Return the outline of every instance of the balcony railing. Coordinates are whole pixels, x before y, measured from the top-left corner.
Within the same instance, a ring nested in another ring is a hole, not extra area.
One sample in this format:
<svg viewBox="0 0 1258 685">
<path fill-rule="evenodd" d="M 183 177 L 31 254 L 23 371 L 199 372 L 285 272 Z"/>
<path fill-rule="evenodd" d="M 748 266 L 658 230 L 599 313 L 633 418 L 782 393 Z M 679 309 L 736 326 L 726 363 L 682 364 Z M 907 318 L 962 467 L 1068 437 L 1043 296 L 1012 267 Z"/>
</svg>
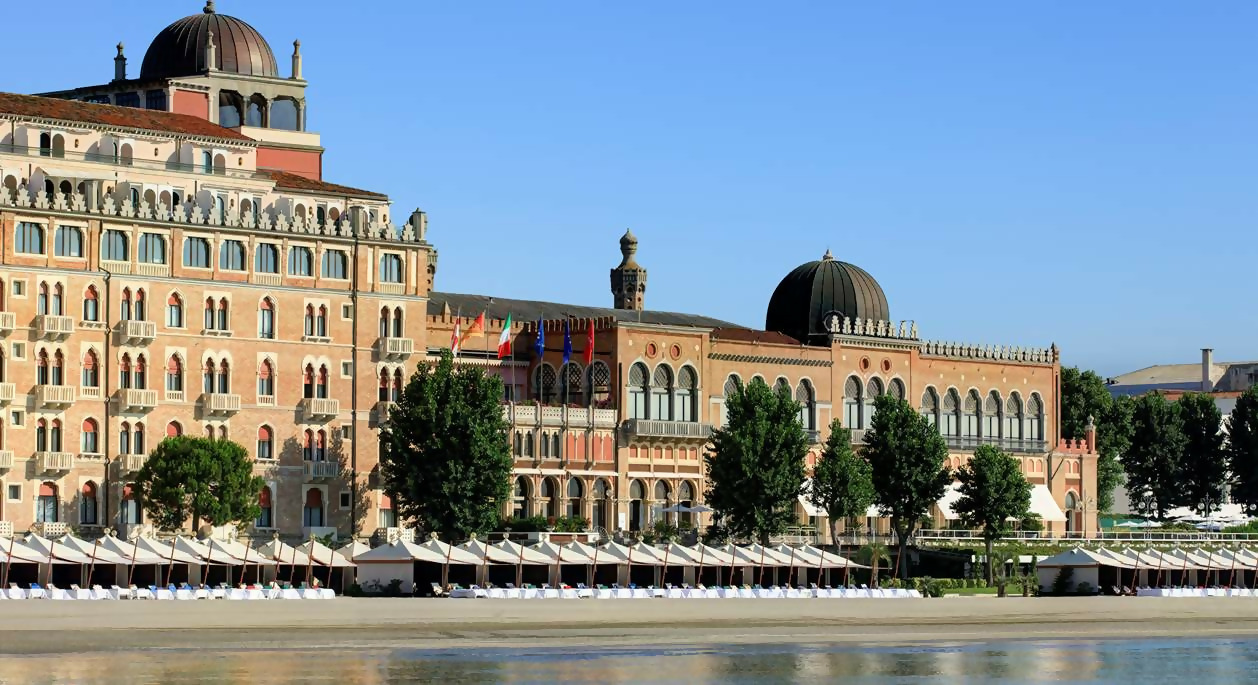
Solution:
<svg viewBox="0 0 1258 685">
<path fill-rule="evenodd" d="M 943 436 L 949 449 L 961 451 L 970 451 L 982 445 L 992 445 L 1000 448 L 1008 452 L 1025 453 L 1043 453 L 1047 451 L 1047 443 L 1043 440 L 1018 439 L 980 436 Z"/>
<path fill-rule="evenodd" d="M 36 452 L 36 468 L 39 473 L 48 473 L 67 472 L 73 469 L 74 461 L 74 456 L 72 453 L 60 452 Z"/>
<path fill-rule="evenodd" d="M 44 338 L 60 338 L 69 336 L 74 332 L 75 328 L 74 320 L 69 316 L 37 315 L 34 324 L 37 337 Z"/>
<path fill-rule="evenodd" d="M 711 425 L 706 423 L 639 419 L 628 419 L 624 425 L 626 434 L 631 437 L 676 439 L 683 440 L 706 440 L 711 436 L 712 430 Z"/>
<path fill-rule="evenodd" d="M 0 537 L 8 538 L 12 538 L 14 534 L 14 529 L 12 521 L 0 521 Z"/>
<path fill-rule="evenodd" d="M 124 158 L 119 155 L 65 151 L 55 151 L 49 148 L 31 147 L 3 143 L 0 147 L 0 153 L 60 159 L 68 161 L 83 162 L 144 170 L 166 172 L 177 172 L 201 175 L 210 175 L 237 178 L 257 178 L 265 176 L 252 170 L 240 170 L 229 168 L 218 168 L 206 165 L 141 159 L 137 157 Z"/>
<path fill-rule="evenodd" d="M 147 460 L 147 455 L 141 454 L 127 454 L 119 456 L 119 465 L 124 473 L 131 474 L 139 472 Z"/>
<path fill-rule="evenodd" d="M 0 403 L 10 403 L 14 401 L 16 394 L 15 384 L 11 383 L 0 383 Z"/>
<path fill-rule="evenodd" d="M 130 320 L 122 322 L 119 327 L 120 336 L 128 343 L 135 344 L 150 342 L 156 338 L 156 323 L 149 321 Z"/>
<path fill-rule="evenodd" d="M 37 385 L 35 389 L 35 401 L 37 405 L 47 407 L 62 407 L 71 405 L 75 402 L 76 392 L 75 386 L 44 385 Z"/>
<path fill-rule="evenodd" d="M 37 522 L 31 525 L 31 531 L 40 536 L 50 540 L 62 537 L 70 533 L 69 524 L 58 521 L 56 522 Z"/>
<path fill-rule="evenodd" d="M 340 466 L 338 462 L 324 461 L 304 461 L 304 475 L 307 480 L 325 480 L 335 478 L 340 475 Z"/>
<path fill-rule="evenodd" d="M 380 400 L 375 404 L 374 409 L 375 412 L 379 421 L 383 421 L 387 419 L 390 411 L 396 406 L 396 402 L 389 400 Z"/>
<path fill-rule="evenodd" d="M 208 413 L 222 415 L 235 413 L 240 411 L 241 403 L 240 395 L 235 394 L 217 393 L 208 393 L 204 395 L 203 404 L 204 411 Z"/>
<path fill-rule="evenodd" d="M 11 470 L 14 466 L 14 454 L 12 450 L 0 450 L 0 470 Z"/>
<path fill-rule="evenodd" d="M 381 338 L 378 348 L 385 357 L 392 358 L 407 358 L 413 354 L 414 343 L 412 339 L 408 338 L 387 337 Z"/>
<path fill-rule="evenodd" d="M 157 390 L 137 389 L 120 389 L 116 395 L 119 406 L 125 410 L 136 411 L 146 411 L 156 407 L 158 400 Z"/>
<path fill-rule="evenodd" d="M 16 315 L 12 312 L 0 312 L 0 334 L 7 334 L 13 331 L 16 327 Z"/>
<path fill-rule="evenodd" d="M 334 417 L 339 415 L 339 400 L 323 398 L 305 398 L 302 402 L 302 407 L 303 415 L 306 421 L 310 421 L 317 418 Z"/>
</svg>

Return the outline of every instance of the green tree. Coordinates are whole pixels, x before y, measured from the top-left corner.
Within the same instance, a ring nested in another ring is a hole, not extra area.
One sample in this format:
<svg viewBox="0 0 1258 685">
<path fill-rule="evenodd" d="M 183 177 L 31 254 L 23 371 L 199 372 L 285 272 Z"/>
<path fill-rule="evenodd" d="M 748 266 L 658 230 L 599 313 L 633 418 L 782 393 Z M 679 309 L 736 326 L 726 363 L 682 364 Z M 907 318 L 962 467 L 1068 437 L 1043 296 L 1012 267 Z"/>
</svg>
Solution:
<svg viewBox="0 0 1258 685">
<path fill-rule="evenodd" d="M 1167 510 L 1179 505 L 1182 500 L 1180 482 L 1180 463 L 1186 441 L 1183 431 L 1179 404 L 1169 402 L 1160 393 L 1154 392 L 1135 398 L 1133 410 L 1133 435 L 1130 448 L 1124 456 L 1123 465 L 1127 475 L 1130 503 L 1134 510 L 1164 518 Z"/>
<path fill-rule="evenodd" d="M 936 427 L 932 425 L 907 402 L 889 395 L 882 395 L 874 400 L 875 413 L 865 436 L 865 444 L 862 454 L 871 465 L 875 499 L 882 515 L 890 517 L 891 526 L 898 536 L 898 559 L 905 560 L 909 540 L 921 520 L 944 493 L 951 480 L 951 475 L 943 465 L 948 453 L 946 444 Z M 908 579 L 909 571 L 906 563 L 900 563 L 901 577 Z"/>
<path fill-rule="evenodd" d="M 889 553 L 885 545 L 875 542 L 871 542 L 861 547 L 857 552 L 856 557 L 857 563 L 870 566 L 870 586 L 879 587 L 879 576 L 881 565 L 890 562 Z"/>
<path fill-rule="evenodd" d="M 976 449 L 974 454 L 967 464 L 957 471 L 956 478 L 959 483 L 960 498 L 952 505 L 963 524 L 972 529 L 981 529 L 986 549 L 986 579 L 990 585 L 994 579 L 993 543 L 1003 537 L 1010 529 L 1010 520 L 1022 520 L 1028 515 L 1031 499 L 1031 486 L 1021 472 L 1020 462 L 993 445 L 982 445 Z"/>
<path fill-rule="evenodd" d="M 438 533 L 452 541 L 491 529 L 498 523 L 500 508 L 509 496 L 513 462 L 510 449 L 509 428 L 502 410 L 503 385 L 500 377 L 487 375 L 479 365 L 457 365 L 447 349 L 436 362 L 420 364 L 387 417 L 380 434 L 381 449 L 380 472 L 383 489 L 393 495 L 398 517 L 415 520 L 424 530 Z"/>
<path fill-rule="evenodd" d="M 1095 425 L 1098 457 L 1097 472 L 1097 505 L 1100 510 L 1107 511 L 1113 507 L 1113 490 L 1123 483 L 1123 471 L 1120 460 L 1130 445 L 1132 402 L 1130 398 L 1113 398 L 1106 386 L 1105 380 L 1093 371 L 1082 371 L 1075 366 L 1061 370 L 1061 429 L 1063 438 L 1080 440 L 1086 438 L 1086 428 L 1090 420 Z"/>
<path fill-rule="evenodd" d="M 1243 504 L 1250 515 L 1258 515 L 1258 385 L 1246 391 L 1239 397 L 1235 406 L 1227 419 L 1228 431 L 1227 452 L 1230 470 L 1232 475 L 1232 496 L 1235 501 Z"/>
<path fill-rule="evenodd" d="M 706 500 L 735 538 L 756 539 L 767 545 L 770 536 L 781 533 L 796 520 L 795 506 L 805 478 L 804 462 L 809 443 L 799 418 L 799 405 L 786 387 L 773 391 L 758 377 L 725 398 L 728 420 L 724 427 L 714 432 L 705 460 L 708 474 Z"/>
<path fill-rule="evenodd" d="M 814 468 L 811 485 L 808 496 L 813 505 L 826 512 L 830 523 L 832 539 L 838 543 L 838 523 L 849 518 L 862 517 L 874 500 L 871 468 L 868 462 L 854 453 L 851 446 L 851 432 L 836 419 L 831 423 L 829 435 L 819 461 Z"/>
<path fill-rule="evenodd" d="M 161 530 L 176 531 L 187 521 L 194 533 L 203 520 L 215 526 L 252 521 L 260 514 L 259 497 L 264 481 L 253 474 L 253 463 L 244 447 L 232 441 L 199 437 L 179 436 L 166 438 L 155 447 L 138 474 L 135 481 L 139 496 L 150 519 Z"/>
<path fill-rule="evenodd" d="M 1224 448 L 1225 437 L 1221 430 L 1222 424 L 1222 415 L 1211 395 L 1200 393 L 1186 393 L 1178 402 L 1185 440 L 1179 471 L 1180 501 L 1202 515 L 1207 515 L 1222 505 L 1223 489 L 1228 475 L 1227 454 Z"/>
</svg>

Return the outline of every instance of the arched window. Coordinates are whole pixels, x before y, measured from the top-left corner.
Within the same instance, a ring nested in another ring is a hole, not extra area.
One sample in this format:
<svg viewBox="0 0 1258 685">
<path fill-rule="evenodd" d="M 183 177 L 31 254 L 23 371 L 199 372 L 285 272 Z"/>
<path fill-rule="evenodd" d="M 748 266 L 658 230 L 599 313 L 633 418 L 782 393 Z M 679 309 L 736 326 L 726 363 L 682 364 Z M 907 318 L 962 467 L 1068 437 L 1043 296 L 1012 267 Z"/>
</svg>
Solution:
<svg viewBox="0 0 1258 685">
<path fill-rule="evenodd" d="M 673 403 L 676 420 L 680 421 L 693 422 L 698 420 L 697 414 L 698 400 L 697 375 L 692 367 L 684 365 L 678 373 L 677 384 Z"/>
<path fill-rule="evenodd" d="M 513 513 L 513 517 L 517 519 L 530 517 L 529 499 L 530 488 L 527 478 L 520 476 L 513 481 L 512 498 L 513 505 L 512 509 Z"/>
<path fill-rule="evenodd" d="M 404 337 L 403 315 L 403 311 L 401 307 L 396 307 L 394 310 L 392 335 L 399 338 Z"/>
<path fill-rule="evenodd" d="M 183 392 L 183 381 L 182 364 L 178 357 L 172 355 L 168 361 L 166 372 L 166 390 L 169 392 Z"/>
<path fill-rule="evenodd" d="M 326 365 L 321 365 L 316 380 L 316 398 L 324 399 L 328 398 L 329 375 L 328 369 Z"/>
<path fill-rule="evenodd" d="M 49 451 L 54 452 L 62 452 L 62 422 L 58 419 L 53 419 L 50 425 L 48 439 L 49 445 Z"/>
<path fill-rule="evenodd" d="M 323 499 L 321 490 L 314 488 L 307 490 L 305 504 L 303 510 L 303 526 L 308 527 L 322 527 L 324 524 Z"/>
<path fill-rule="evenodd" d="M 394 254 L 385 254 L 380 257 L 379 272 L 380 282 L 399 284 L 403 282 L 403 276 L 404 272 L 402 259 L 400 255 Z"/>
<path fill-rule="evenodd" d="M 82 384 L 84 387 L 99 388 L 99 366 L 97 356 L 93 350 L 89 350 L 84 356 L 82 363 Z"/>
<path fill-rule="evenodd" d="M 341 250 L 328 249 L 324 251 L 322 261 L 322 277 L 325 278 L 343 280 L 348 278 L 348 258 L 345 252 Z"/>
<path fill-rule="evenodd" d="M 99 454 L 98 428 L 97 423 L 94 419 L 89 418 L 84 420 L 81 432 L 82 452 L 86 454 Z"/>
<path fill-rule="evenodd" d="M 231 330 L 229 318 L 229 304 L 226 298 L 221 298 L 219 302 L 217 313 L 217 328 L 221 331 L 227 331 Z"/>
<path fill-rule="evenodd" d="M 644 508 L 645 488 L 642 482 L 638 480 L 633 480 L 630 486 L 629 519 L 629 529 L 632 531 L 639 531 L 645 529 L 645 513 Z"/>
<path fill-rule="evenodd" d="M 32 222 L 18 222 L 15 231 L 15 251 L 19 253 L 44 255 L 45 251 L 44 246 L 44 227 Z"/>
<path fill-rule="evenodd" d="M 305 368 L 303 374 L 303 397 L 309 399 L 314 398 L 315 370 L 312 364 L 308 364 Z"/>
<path fill-rule="evenodd" d="M 670 367 L 665 364 L 660 364 L 655 369 L 652 376 L 651 397 L 651 405 L 649 411 L 649 419 L 673 421 L 672 393 L 673 389 L 673 373 Z"/>
<path fill-rule="evenodd" d="M 391 314 L 389 307 L 382 307 L 379 319 L 379 335 L 381 338 L 385 338 L 389 337 L 391 328 L 390 326 Z"/>
<path fill-rule="evenodd" d="M 129 241 L 127 235 L 121 230 L 105 230 L 101 240 L 101 260 L 125 262 L 129 261 Z M 138 200 L 138 191 L 133 189 L 133 200 Z M 138 202 L 132 203 L 138 208 Z"/>
<path fill-rule="evenodd" d="M 56 484 L 51 482 L 44 482 L 39 487 L 39 492 L 36 504 L 36 522 L 43 523 L 54 523 L 59 521 L 59 507 L 58 488 Z"/>
<path fill-rule="evenodd" d="M 581 481 L 577 478 L 573 477 L 568 480 L 567 489 L 567 506 L 566 515 L 571 518 L 582 517 L 583 515 L 582 498 L 584 494 L 584 487 Z"/>
<path fill-rule="evenodd" d="M 401 368 L 394 369 L 393 380 L 393 384 L 391 396 L 391 401 L 396 403 L 400 401 L 400 397 L 404 386 L 404 377 Z"/>
<path fill-rule="evenodd" d="M 279 274 L 279 266 L 278 247 L 271 243 L 260 243 L 256 246 L 255 253 L 255 271 L 260 273 L 275 274 Z"/>
<path fill-rule="evenodd" d="M 207 298 L 205 302 L 204 311 L 204 328 L 207 330 L 213 330 L 215 327 L 215 312 L 216 306 L 213 298 Z"/>
<path fill-rule="evenodd" d="M 587 368 L 586 375 L 588 383 L 587 392 L 590 402 L 596 406 L 604 406 L 609 401 L 611 389 L 609 368 L 603 361 L 595 361 Z"/>
<path fill-rule="evenodd" d="M 49 312 L 49 307 L 50 289 L 47 283 L 41 281 L 38 288 L 37 301 L 37 315 L 47 315 Z"/>
<path fill-rule="evenodd" d="M 729 399 L 737 394 L 742 386 L 741 378 L 736 374 L 732 374 L 727 377 L 723 387 L 723 399 L 720 412 L 720 420 L 721 426 L 727 425 L 729 420 L 727 404 Z"/>
<path fill-rule="evenodd" d="M 852 376 L 845 382 L 843 399 L 844 409 L 844 421 L 843 425 L 851 430 L 857 430 L 864 427 L 861 422 L 862 384 L 859 378 Z"/>
<path fill-rule="evenodd" d="M 123 487 L 123 493 L 120 510 L 121 523 L 124 525 L 139 525 L 142 521 L 142 514 L 132 486 L 134 485 L 128 484 Z"/>
<path fill-rule="evenodd" d="M 561 368 L 561 401 L 567 404 L 583 404 L 583 392 L 584 388 L 582 368 L 579 363 L 570 362 Z"/>
<path fill-rule="evenodd" d="M 99 321 L 99 310 L 98 293 L 94 286 L 89 286 L 84 293 L 83 310 L 83 317 L 84 321 L 95 322 Z"/>
<path fill-rule="evenodd" d="M 60 386 L 64 385 L 64 357 L 61 351 L 57 350 L 53 355 L 51 373 L 51 385 Z"/>
<path fill-rule="evenodd" d="M 37 369 L 37 385 L 48 385 L 50 380 L 49 357 L 46 349 L 40 349 L 36 357 Z"/>
<path fill-rule="evenodd" d="M 378 401 L 385 402 L 390 401 L 391 391 L 391 376 L 388 369 L 386 368 L 380 370 L 378 396 Z"/>
<path fill-rule="evenodd" d="M 788 397 L 792 394 L 789 380 L 784 377 L 778 377 L 775 382 L 773 389 L 774 394 L 785 393 Z"/>
<path fill-rule="evenodd" d="M 816 431 L 816 405 L 815 394 L 810 382 L 806 379 L 802 379 L 796 387 L 795 398 L 800 405 L 800 420 L 804 430 L 809 431 Z"/>
<path fill-rule="evenodd" d="M 124 421 L 120 426 L 118 450 L 120 454 L 132 454 L 131 449 L 131 428 L 129 423 Z"/>
<path fill-rule="evenodd" d="M 304 335 L 309 336 L 315 336 L 315 310 L 313 305 L 308 304 L 305 309 L 304 322 Z"/>
<path fill-rule="evenodd" d="M 64 316 L 63 299 L 64 292 L 63 287 L 60 283 L 56 283 L 53 287 L 52 294 L 52 298 L 50 306 L 50 314 L 57 316 Z"/>
<path fill-rule="evenodd" d="M 36 452 L 48 452 L 48 426 L 47 421 L 43 419 L 39 419 L 36 424 Z"/>
<path fill-rule="evenodd" d="M 1025 428 L 1023 432 L 1023 438 L 1028 440 L 1039 441 L 1045 439 L 1042 431 L 1043 423 L 1043 404 L 1038 393 L 1033 393 L 1026 403 L 1025 414 Z"/>
<path fill-rule="evenodd" d="M 880 378 L 870 378 L 866 386 L 866 392 L 862 400 L 864 410 L 862 416 L 863 428 L 867 429 L 871 427 L 876 410 L 875 400 L 880 396 L 884 394 L 884 385 Z"/>
<path fill-rule="evenodd" d="M 694 507 L 694 489 L 689 481 L 683 481 L 679 484 L 676 499 L 676 504 L 688 509 Z M 678 515 L 679 522 L 683 522 L 693 526 L 693 514 L 690 512 L 680 512 Z"/>
<path fill-rule="evenodd" d="M 654 498 L 651 516 L 653 521 L 674 519 L 674 516 L 666 516 L 662 510 L 672 505 L 670 487 L 666 481 L 661 480 L 656 482 L 653 493 Z"/>
<path fill-rule="evenodd" d="M 133 308 L 134 320 L 143 321 L 147 319 L 147 315 L 145 295 L 145 291 L 139 288 L 136 292 Z"/>
<path fill-rule="evenodd" d="M 183 435 L 183 430 L 182 426 L 179 422 L 173 421 L 168 424 L 166 431 L 167 437 L 177 437 Z"/>
<path fill-rule="evenodd" d="M 940 433 L 945 436 L 952 437 L 959 436 L 961 428 L 961 403 L 959 394 L 955 388 L 950 388 L 944 396 L 940 417 Z"/>
<path fill-rule="evenodd" d="M 562 458 L 561 441 L 561 434 L 557 431 L 552 436 L 552 457 L 557 458 Z"/>
<path fill-rule="evenodd" d="M 258 379 L 258 395 L 261 397 L 274 397 L 274 370 L 270 360 L 263 360 L 259 368 Z"/>
<path fill-rule="evenodd" d="M 526 458 L 532 458 L 534 455 L 534 444 L 535 440 L 532 431 L 526 431 L 524 434 L 523 456 Z"/>
<path fill-rule="evenodd" d="M 533 382 L 534 396 L 543 404 L 549 404 L 555 397 L 556 374 L 554 368 L 546 363 L 541 363 L 534 369 L 533 378 Z"/>
<path fill-rule="evenodd" d="M 1021 398 L 1017 392 L 1013 392 L 1005 403 L 1004 422 L 1004 438 L 1007 440 L 1021 440 L 1023 436 L 1022 429 L 1022 422 L 1023 418 Z"/>
<path fill-rule="evenodd" d="M 138 243 L 138 259 L 140 263 L 166 265 L 166 244 L 165 239 L 162 235 L 150 233 L 141 233 Z"/>
<path fill-rule="evenodd" d="M 932 387 L 927 387 L 923 394 L 921 403 L 920 412 L 925 418 L 928 423 L 933 426 L 938 426 L 939 422 L 939 399 L 936 390 Z"/>
<path fill-rule="evenodd" d="M 978 412 L 980 404 L 980 398 L 977 391 L 972 389 L 967 393 L 963 407 L 963 437 L 971 438 L 975 438 L 979 436 L 979 419 Z"/>
<path fill-rule="evenodd" d="M 610 489 L 605 479 L 600 478 L 595 481 L 592 491 L 593 498 L 591 523 L 594 529 L 611 526 L 608 520 L 608 501 Z"/>
<path fill-rule="evenodd" d="M 272 493 L 269 486 L 264 486 L 259 494 L 259 515 L 255 522 L 255 528 L 273 528 L 273 514 Z"/>
<path fill-rule="evenodd" d="M 629 409 L 628 414 L 630 419 L 647 419 L 647 397 L 649 390 L 649 374 L 646 366 L 641 363 L 635 363 L 631 368 L 628 375 L 628 391 Z"/>
<path fill-rule="evenodd" d="M 289 249 L 288 264 L 288 275 L 307 277 L 313 276 L 313 254 L 310 248 L 301 246 L 291 246 Z"/>
<path fill-rule="evenodd" d="M 901 380 L 897 378 L 890 381 L 888 392 L 893 398 L 900 400 L 904 400 L 906 396 L 905 386 Z"/>
<path fill-rule="evenodd" d="M 259 306 L 259 338 L 266 339 L 274 339 L 275 335 L 275 310 L 273 301 L 268 297 L 264 297 Z"/>
<path fill-rule="evenodd" d="M 314 431 L 310 429 L 306 429 L 303 434 L 303 440 L 302 444 L 303 450 L 303 459 L 307 461 L 313 461 L 314 459 L 315 442 Z"/>
<path fill-rule="evenodd" d="M 207 359 L 203 371 L 203 392 L 208 393 L 214 393 L 215 383 L 216 366 L 213 359 Z"/>
<path fill-rule="evenodd" d="M 230 365 L 225 359 L 220 362 L 217 383 L 217 393 L 224 394 L 230 393 Z"/>
<path fill-rule="evenodd" d="M 129 288 L 124 288 L 119 301 L 120 315 L 121 320 L 126 321 L 131 320 L 132 314 L 132 295 Z"/>
<path fill-rule="evenodd" d="M 119 363 L 118 374 L 119 372 L 119 387 L 123 389 L 127 389 L 131 388 L 131 359 L 129 354 L 124 353 Z"/>
<path fill-rule="evenodd" d="M 328 333 L 328 311 L 326 306 L 320 305 L 318 309 L 315 324 L 316 335 L 320 337 L 327 337 Z"/>
<path fill-rule="evenodd" d="M 273 434 L 270 427 L 263 425 L 258 429 L 256 458 L 260 460 L 272 460 L 274 453 Z"/>
<path fill-rule="evenodd" d="M 177 294 L 172 293 L 168 298 L 166 325 L 170 328 L 184 328 L 184 320 L 183 305 L 181 297 Z"/>
<path fill-rule="evenodd" d="M 145 454 L 145 438 L 144 427 L 142 423 L 137 423 L 134 427 L 132 435 L 132 440 L 133 454 Z"/>
<path fill-rule="evenodd" d="M 548 518 L 555 516 L 558 509 L 558 492 L 553 478 L 544 478 L 541 482 L 539 503 L 539 515 Z"/>
<path fill-rule="evenodd" d="M 993 439 L 1000 437 L 1001 421 L 1000 413 L 1002 404 L 999 394 L 994 390 L 990 392 L 985 401 L 983 409 L 983 437 Z"/>
<path fill-rule="evenodd" d="M 551 457 L 550 450 L 551 443 L 550 440 L 550 433 L 544 430 L 541 434 L 540 454 L 539 456 L 544 459 Z"/>
</svg>

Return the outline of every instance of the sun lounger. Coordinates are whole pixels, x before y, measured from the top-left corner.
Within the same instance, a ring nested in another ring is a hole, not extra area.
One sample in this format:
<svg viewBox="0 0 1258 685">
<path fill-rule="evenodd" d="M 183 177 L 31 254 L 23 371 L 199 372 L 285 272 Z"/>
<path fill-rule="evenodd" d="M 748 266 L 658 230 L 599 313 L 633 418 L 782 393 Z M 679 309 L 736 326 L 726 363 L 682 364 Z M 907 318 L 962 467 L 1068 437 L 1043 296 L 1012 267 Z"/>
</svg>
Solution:
<svg viewBox="0 0 1258 685">
<path fill-rule="evenodd" d="M 13 600 L 23 600 L 27 598 L 27 594 L 25 590 L 21 589 L 17 583 L 10 583 L 7 593 L 7 598 Z"/>
<path fill-rule="evenodd" d="M 47 599 L 49 596 L 48 592 L 38 584 L 32 582 L 25 596 L 29 599 Z"/>
<path fill-rule="evenodd" d="M 68 590 L 61 589 L 50 583 L 47 587 L 48 598 L 55 600 L 70 600 L 75 598 Z"/>
<path fill-rule="evenodd" d="M 87 590 L 82 588 L 76 584 L 72 584 L 70 588 L 67 592 L 68 597 L 75 600 L 90 600 L 94 599 L 90 590 Z"/>
</svg>

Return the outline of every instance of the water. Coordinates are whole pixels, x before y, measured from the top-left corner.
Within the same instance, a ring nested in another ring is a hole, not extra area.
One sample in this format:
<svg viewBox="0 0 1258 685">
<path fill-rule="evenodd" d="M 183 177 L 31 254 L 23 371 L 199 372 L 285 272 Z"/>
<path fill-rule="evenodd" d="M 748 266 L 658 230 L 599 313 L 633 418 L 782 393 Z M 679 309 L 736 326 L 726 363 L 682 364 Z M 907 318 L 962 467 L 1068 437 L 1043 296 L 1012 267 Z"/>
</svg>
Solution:
<svg viewBox="0 0 1258 685">
<path fill-rule="evenodd" d="M 1197 640 L 1031 641 L 948 646 L 870 647 L 791 645 L 628 648 L 445 650 L 147 650 L 0 658 L 0 684 L 19 683 L 314 683 L 363 684 L 425 682 L 482 684 L 575 682 L 600 683 L 846 683 L 877 684 L 915 682 L 1017 683 L 1022 682 L 1133 683 L 1238 683 L 1257 678 L 1258 640 Z"/>
</svg>

